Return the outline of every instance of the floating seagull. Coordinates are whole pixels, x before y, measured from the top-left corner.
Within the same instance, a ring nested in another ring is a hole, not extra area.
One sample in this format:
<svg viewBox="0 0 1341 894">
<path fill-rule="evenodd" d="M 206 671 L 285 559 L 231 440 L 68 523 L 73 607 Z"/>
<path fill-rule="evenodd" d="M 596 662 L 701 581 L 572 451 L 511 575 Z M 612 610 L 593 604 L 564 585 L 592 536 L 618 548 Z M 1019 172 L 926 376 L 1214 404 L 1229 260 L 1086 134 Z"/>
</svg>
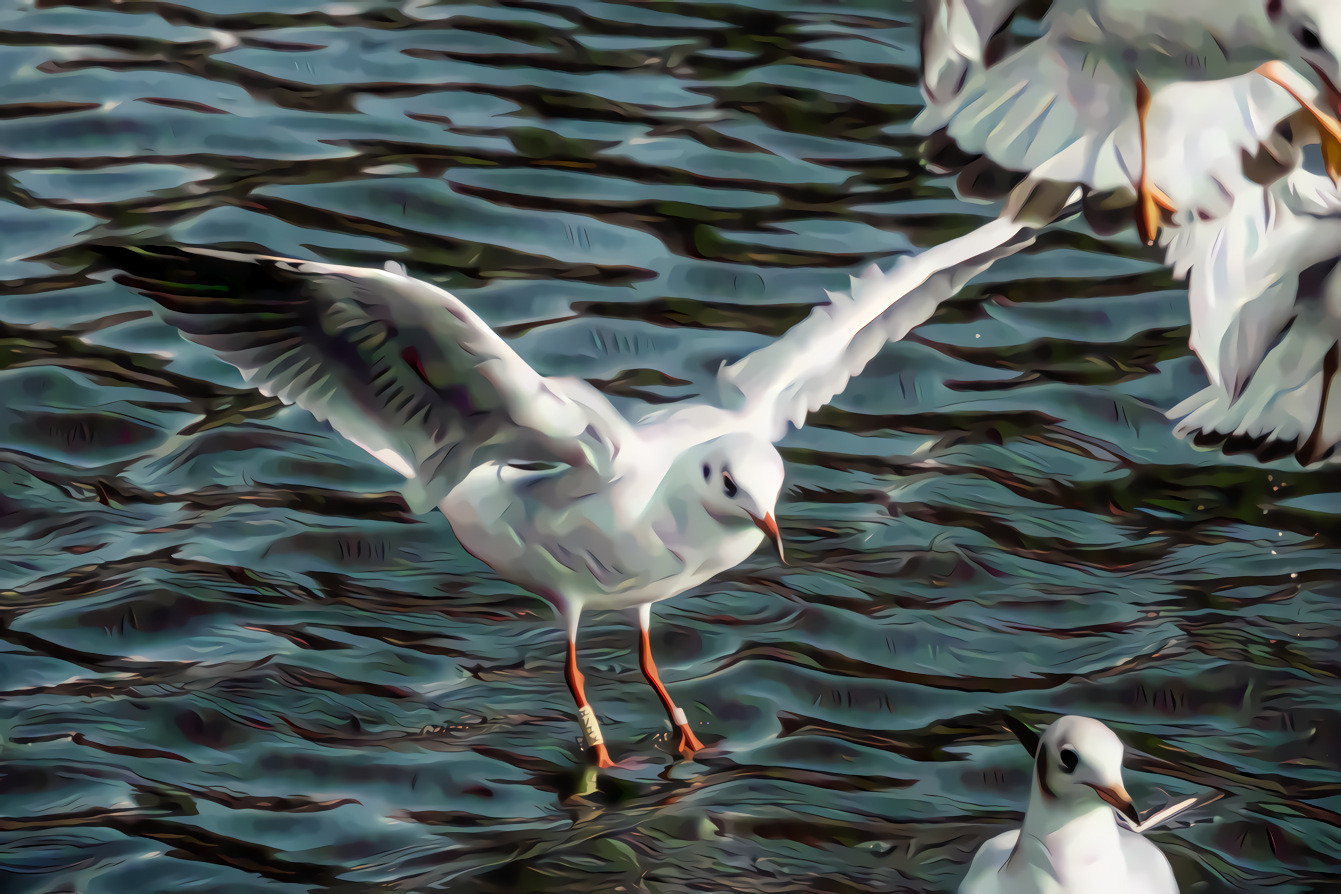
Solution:
<svg viewBox="0 0 1341 894">
<path fill-rule="evenodd" d="M 1324 97 L 1324 111 L 1302 94 L 1296 99 L 1316 121 L 1325 141 L 1324 154 L 1334 181 L 1341 177 L 1341 126 L 1334 117 L 1341 106 L 1341 65 L 1333 51 L 1341 48 L 1341 4 L 1333 0 L 1053 0 L 1041 23 L 1041 36 L 997 61 L 990 59 L 994 41 L 1022 0 L 930 0 L 922 37 L 924 91 L 928 104 L 915 126 L 927 134 L 944 128 L 960 148 L 1035 179 L 1082 184 L 1102 192 L 1136 186 L 1138 227 L 1145 242 L 1153 243 L 1162 210 L 1177 211 L 1175 204 L 1151 181 L 1145 161 L 1148 151 L 1147 114 L 1153 92 L 1170 83 L 1228 78 L 1255 70 L 1274 82 L 1283 78 L 1278 59 L 1315 79 Z"/>
<path fill-rule="evenodd" d="M 1178 889 L 1166 856 L 1138 832 L 1119 826 L 1116 811 L 1136 828 L 1144 828 L 1122 781 L 1123 745 L 1114 733 L 1098 720 L 1064 715 L 1047 728 L 1040 738 L 1018 722 L 1010 725 L 1035 758 L 1030 799 L 1022 828 L 993 837 L 978 850 L 958 894 L 1177 894 Z M 1161 813 L 1161 822 L 1194 802 L 1189 801 Z"/>
<path fill-rule="evenodd" d="M 417 512 L 441 508 L 462 545 L 504 578 L 549 601 L 568 626 L 566 674 L 590 756 L 600 767 L 612 764 L 576 662 L 576 635 L 583 609 L 638 611 L 641 666 L 678 734 L 678 750 L 688 758 L 703 747 L 657 675 L 648 634 L 651 604 L 690 589 L 746 559 L 766 537 L 783 553 L 775 509 L 785 472 L 774 442 L 841 391 L 889 339 L 899 339 L 999 255 L 1031 240 L 1027 223 L 999 219 L 965 236 L 899 259 L 887 274 L 873 267 L 778 340 L 719 370 L 716 402 L 687 404 L 628 421 L 586 381 L 539 375 L 457 297 L 394 269 L 376 270 L 199 248 L 94 246 L 129 275 L 117 277 L 157 301 L 186 338 L 213 350 L 263 393 L 300 406 L 406 478 L 406 499 Z"/>
<path fill-rule="evenodd" d="M 1162 237 L 1170 267 L 1188 278 L 1192 328 L 1190 341 L 1212 384 L 1168 411 L 1171 418 L 1182 418 L 1175 431 L 1203 444 L 1221 444 L 1230 451 L 1248 450 L 1267 460 L 1292 453 L 1303 466 L 1331 456 L 1341 441 L 1341 386 L 1336 382 L 1341 351 L 1341 281 L 1336 267 L 1341 258 L 1341 197 L 1329 179 L 1302 167 L 1303 145 L 1312 138 L 1306 121 L 1293 121 L 1277 132 L 1270 124 L 1288 113 L 1292 96 L 1250 76 L 1209 83 L 1178 85 L 1157 96 L 1150 120 L 1167 116 L 1172 127 L 1182 127 L 1185 146 L 1203 169 L 1201 177 L 1187 177 L 1178 159 L 1151 158 L 1152 176 L 1172 194 L 1182 209 Z M 1244 154 L 1258 154 L 1245 169 Z"/>
</svg>

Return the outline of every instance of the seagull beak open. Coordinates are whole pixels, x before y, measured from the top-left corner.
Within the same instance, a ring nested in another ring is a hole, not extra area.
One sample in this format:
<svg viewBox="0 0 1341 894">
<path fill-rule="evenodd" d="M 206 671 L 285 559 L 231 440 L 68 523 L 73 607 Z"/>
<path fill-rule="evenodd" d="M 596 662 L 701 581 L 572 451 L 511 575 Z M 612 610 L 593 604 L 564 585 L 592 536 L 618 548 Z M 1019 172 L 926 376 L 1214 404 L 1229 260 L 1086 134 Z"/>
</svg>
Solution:
<svg viewBox="0 0 1341 894">
<path fill-rule="evenodd" d="M 769 513 L 760 518 L 750 513 L 750 518 L 773 544 L 780 560 L 784 565 L 788 564 L 785 557 L 783 544 L 780 537 L 780 532 L 776 521 L 773 515 Z"/>
<path fill-rule="evenodd" d="M 1137 825 L 1140 823 L 1140 816 L 1125 788 L 1120 783 L 1105 786 L 1090 784 L 1100 797 Z"/>
</svg>

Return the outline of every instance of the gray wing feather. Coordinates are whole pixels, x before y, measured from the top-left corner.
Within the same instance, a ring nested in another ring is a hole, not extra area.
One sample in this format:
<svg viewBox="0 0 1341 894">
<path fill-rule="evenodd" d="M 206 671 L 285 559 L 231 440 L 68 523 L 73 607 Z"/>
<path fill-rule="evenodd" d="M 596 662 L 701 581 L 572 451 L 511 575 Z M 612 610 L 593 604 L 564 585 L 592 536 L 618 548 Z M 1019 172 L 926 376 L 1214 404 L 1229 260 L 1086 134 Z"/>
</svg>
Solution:
<svg viewBox="0 0 1341 894">
<path fill-rule="evenodd" d="M 747 416 L 776 441 L 792 426 L 801 427 L 807 414 L 823 405 L 844 389 L 888 341 L 900 339 L 930 316 L 941 303 L 954 295 L 966 282 L 998 260 L 1016 252 L 1033 241 L 1026 224 L 1003 216 L 967 234 L 897 260 L 887 273 L 872 265 L 862 276 L 851 278 L 851 293 L 829 293 L 829 302 L 817 306 L 808 317 L 774 342 L 721 369 L 718 379 L 724 405 Z"/>
<path fill-rule="evenodd" d="M 431 508 L 475 466 L 489 460 L 597 465 L 611 457 L 622 420 L 604 398 L 584 383 L 540 376 L 463 303 L 445 291 L 397 272 L 183 247 L 126 248 L 100 245 L 98 250 L 130 275 L 119 280 L 142 290 L 164 307 L 163 316 L 190 340 L 209 349 L 240 370 L 245 380 L 262 392 L 301 407 L 407 478 L 406 496 L 417 511 Z"/>
</svg>

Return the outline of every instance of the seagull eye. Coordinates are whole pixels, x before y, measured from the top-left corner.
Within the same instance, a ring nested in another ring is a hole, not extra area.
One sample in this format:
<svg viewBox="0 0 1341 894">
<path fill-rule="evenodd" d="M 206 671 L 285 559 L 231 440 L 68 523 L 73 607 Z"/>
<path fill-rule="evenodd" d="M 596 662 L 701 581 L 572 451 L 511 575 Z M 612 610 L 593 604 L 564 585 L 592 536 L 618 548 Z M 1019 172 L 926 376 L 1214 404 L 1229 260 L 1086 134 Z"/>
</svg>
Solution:
<svg viewBox="0 0 1341 894">
<path fill-rule="evenodd" d="M 729 498 L 734 498 L 738 492 L 738 487 L 729 473 L 724 472 L 722 478 L 723 487 L 725 495 Z"/>
<path fill-rule="evenodd" d="M 710 477 L 711 472 L 709 465 L 705 464 L 702 469 L 704 480 L 707 481 Z"/>
<path fill-rule="evenodd" d="M 1068 746 L 1060 749 L 1059 754 L 1061 766 L 1064 772 L 1070 774 L 1075 770 L 1079 762 L 1079 757 L 1077 752 L 1072 748 Z"/>
<path fill-rule="evenodd" d="M 1310 28 L 1306 27 L 1301 27 L 1296 30 L 1295 35 L 1296 40 L 1305 50 L 1314 51 L 1322 48 L 1322 42 L 1317 32 Z"/>
</svg>

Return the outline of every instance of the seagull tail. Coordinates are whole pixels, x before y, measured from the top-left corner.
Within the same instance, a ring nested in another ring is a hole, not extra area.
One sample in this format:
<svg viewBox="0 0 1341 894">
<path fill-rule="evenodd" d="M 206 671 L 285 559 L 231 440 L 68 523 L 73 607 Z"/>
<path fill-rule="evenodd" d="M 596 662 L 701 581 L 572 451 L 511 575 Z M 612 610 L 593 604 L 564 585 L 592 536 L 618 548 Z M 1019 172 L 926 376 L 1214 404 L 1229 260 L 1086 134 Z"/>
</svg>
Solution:
<svg viewBox="0 0 1341 894">
<path fill-rule="evenodd" d="M 1227 453 L 1252 453 L 1266 462 L 1292 455 L 1304 466 L 1332 457 L 1341 443 L 1341 383 L 1338 379 L 1341 345 L 1335 328 L 1311 325 L 1297 317 L 1268 352 L 1235 399 L 1224 385 L 1213 385 L 1187 399 L 1169 412 L 1170 418 L 1179 419 L 1175 431 L 1202 446 L 1217 446 Z"/>
</svg>

